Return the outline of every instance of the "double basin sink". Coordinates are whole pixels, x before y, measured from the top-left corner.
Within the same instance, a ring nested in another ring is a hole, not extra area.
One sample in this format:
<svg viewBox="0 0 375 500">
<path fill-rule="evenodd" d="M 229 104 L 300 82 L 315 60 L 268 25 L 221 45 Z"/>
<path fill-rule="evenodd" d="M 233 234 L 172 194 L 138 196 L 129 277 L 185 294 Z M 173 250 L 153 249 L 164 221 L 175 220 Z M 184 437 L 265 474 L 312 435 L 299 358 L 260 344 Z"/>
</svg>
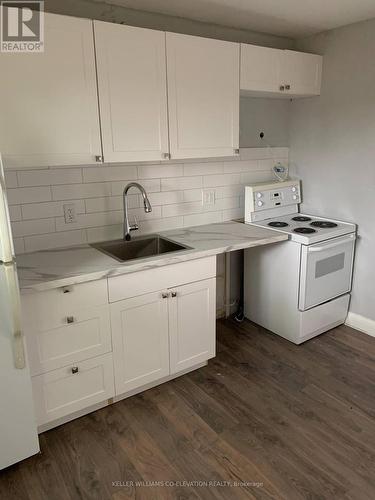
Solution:
<svg viewBox="0 0 375 500">
<path fill-rule="evenodd" d="M 185 246 L 171 240 L 162 237 L 158 235 L 152 235 L 152 236 L 136 238 L 130 241 L 120 240 L 116 240 L 91 244 L 92 247 L 121 262 L 149 257 L 190 249 L 192 247 Z"/>
</svg>

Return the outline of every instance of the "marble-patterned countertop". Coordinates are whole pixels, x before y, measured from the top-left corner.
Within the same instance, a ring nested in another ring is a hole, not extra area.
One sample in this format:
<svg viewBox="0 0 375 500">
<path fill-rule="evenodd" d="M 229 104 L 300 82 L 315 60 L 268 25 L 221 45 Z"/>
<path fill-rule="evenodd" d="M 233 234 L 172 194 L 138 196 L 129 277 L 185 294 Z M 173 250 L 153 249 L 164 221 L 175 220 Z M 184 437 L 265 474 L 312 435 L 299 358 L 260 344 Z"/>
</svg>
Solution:
<svg viewBox="0 0 375 500">
<path fill-rule="evenodd" d="M 287 235 L 277 231 L 265 229 L 233 221 L 204 225 L 161 232 L 157 234 L 191 248 L 173 253 L 121 262 L 93 248 L 89 244 L 72 247 L 53 249 L 18 255 L 17 260 L 17 265 L 21 294 L 30 291 L 41 291 L 99 279 L 112 276 L 135 272 L 199 258 L 281 241 L 288 239 Z"/>
</svg>

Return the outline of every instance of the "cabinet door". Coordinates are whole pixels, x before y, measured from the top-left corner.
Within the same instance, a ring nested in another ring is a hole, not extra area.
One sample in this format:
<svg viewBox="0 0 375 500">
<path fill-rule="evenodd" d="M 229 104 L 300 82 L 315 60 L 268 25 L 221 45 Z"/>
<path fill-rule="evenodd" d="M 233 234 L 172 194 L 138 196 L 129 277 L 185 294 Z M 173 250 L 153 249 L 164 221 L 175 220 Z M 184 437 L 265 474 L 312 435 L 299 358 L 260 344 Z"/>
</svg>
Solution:
<svg viewBox="0 0 375 500">
<path fill-rule="evenodd" d="M 168 319 L 168 301 L 160 291 L 124 300 L 111 305 L 111 317 L 114 361 L 116 394 L 122 394 L 168 375 L 169 371 Z"/>
<path fill-rule="evenodd" d="M 282 59 L 280 77 L 283 84 L 290 85 L 290 89 L 285 91 L 285 93 L 299 96 L 319 95 L 321 86 L 322 64 L 322 56 L 318 55 L 298 52 L 288 50 L 284 50 L 282 53 Z"/>
<path fill-rule="evenodd" d="M 170 145 L 171 159 L 184 158 L 227 156 L 233 156 L 239 145 L 239 44 L 179 34 L 167 33 L 167 67 Z"/>
<path fill-rule="evenodd" d="M 170 369 L 172 374 L 191 367 L 197 364 L 215 356 L 216 306 L 215 308 L 216 296 L 216 279 L 214 278 L 182 286 L 171 290 L 171 296 L 169 300 L 170 357 Z"/>
<path fill-rule="evenodd" d="M 94 45 L 91 20 L 87 20 L 50 14 L 45 13 L 45 49 L 44 53 L 28 54 L 0 53 L 0 147 L 6 168 L 18 168 L 34 166 L 87 164 L 95 162 L 95 157 L 101 154 L 101 149 L 96 82 Z"/>
<path fill-rule="evenodd" d="M 241 91 L 250 95 L 254 94 L 258 95 L 263 92 L 270 93 L 268 92 L 276 93 L 280 92 L 280 87 L 281 83 L 280 76 L 280 66 L 283 50 L 257 46 L 246 44 L 241 44 L 241 78 L 240 85 Z"/>
<path fill-rule="evenodd" d="M 110 162 L 133 161 L 161 161 L 169 152 L 167 114 L 165 32 L 94 21 L 101 120 L 104 160 Z"/>
</svg>

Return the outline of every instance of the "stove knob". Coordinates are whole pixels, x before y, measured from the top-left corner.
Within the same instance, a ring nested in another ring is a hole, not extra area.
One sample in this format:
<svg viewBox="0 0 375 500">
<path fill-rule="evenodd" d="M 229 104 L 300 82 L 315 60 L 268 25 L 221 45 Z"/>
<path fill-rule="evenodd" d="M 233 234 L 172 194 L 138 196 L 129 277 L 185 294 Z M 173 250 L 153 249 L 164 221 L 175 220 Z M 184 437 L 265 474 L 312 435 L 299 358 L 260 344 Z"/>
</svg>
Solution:
<svg viewBox="0 0 375 500">
<path fill-rule="evenodd" d="M 296 192 L 297 191 L 297 187 L 295 186 L 292 187 L 292 192 Z"/>
<path fill-rule="evenodd" d="M 297 195 L 293 195 L 292 199 L 293 197 L 293 200 L 297 200 L 298 198 L 298 196 Z"/>
<path fill-rule="evenodd" d="M 257 204 L 259 207 L 263 206 L 263 201 L 258 201 Z"/>
<path fill-rule="evenodd" d="M 262 193 L 258 192 L 257 191 L 256 196 L 258 199 L 262 197 Z"/>
</svg>

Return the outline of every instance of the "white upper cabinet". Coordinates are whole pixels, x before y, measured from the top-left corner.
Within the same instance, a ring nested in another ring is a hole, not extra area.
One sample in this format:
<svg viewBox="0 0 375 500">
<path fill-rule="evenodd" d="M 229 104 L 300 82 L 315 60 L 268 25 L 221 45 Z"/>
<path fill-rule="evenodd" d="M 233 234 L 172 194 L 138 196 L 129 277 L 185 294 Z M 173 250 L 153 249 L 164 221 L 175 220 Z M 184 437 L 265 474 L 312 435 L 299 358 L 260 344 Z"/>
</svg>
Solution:
<svg viewBox="0 0 375 500">
<path fill-rule="evenodd" d="M 286 50 L 282 51 L 282 57 L 280 67 L 280 80 L 285 87 L 285 92 L 294 95 L 309 96 L 318 95 L 320 94 L 322 70 L 322 56 L 318 55 Z"/>
<path fill-rule="evenodd" d="M 240 86 L 241 90 L 246 90 L 254 92 L 277 93 L 280 89 L 280 67 L 282 50 L 246 44 L 241 44 L 241 75 Z"/>
<path fill-rule="evenodd" d="M 275 49 L 257 46 L 253 45 L 241 44 L 241 78 L 240 85 L 242 94 L 257 97 L 285 97 L 287 98 L 312 96 L 320 94 L 322 68 L 322 56 L 318 55 L 286 50 Z"/>
<path fill-rule="evenodd" d="M 50 14 L 45 14 L 45 51 L 41 53 L 0 53 L 0 150 L 3 155 L 6 168 L 18 168 L 34 166 L 86 164 L 95 162 L 95 157 L 102 154 L 101 149 L 96 82 L 94 45 L 91 20 L 87 20 Z"/>
<path fill-rule="evenodd" d="M 234 155 L 239 147 L 239 44 L 217 40 L 171 33 L 167 33 L 167 65 L 170 149 L 171 159 L 205 157 L 230 156 Z"/>
<path fill-rule="evenodd" d="M 94 21 L 101 123 L 104 161 L 109 162 L 138 161 L 158 161 L 169 158 L 168 132 L 166 76 L 165 32 Z"/>
</svg>

